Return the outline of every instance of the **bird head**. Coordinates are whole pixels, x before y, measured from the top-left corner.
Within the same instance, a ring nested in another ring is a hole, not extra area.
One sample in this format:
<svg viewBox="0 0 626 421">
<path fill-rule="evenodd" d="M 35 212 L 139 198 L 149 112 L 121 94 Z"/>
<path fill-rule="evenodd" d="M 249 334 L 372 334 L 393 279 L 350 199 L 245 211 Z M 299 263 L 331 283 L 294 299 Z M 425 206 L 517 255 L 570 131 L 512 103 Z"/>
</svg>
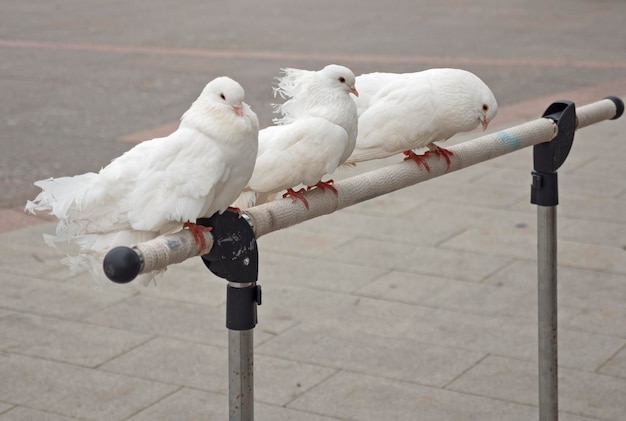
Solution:
<svg viewBox="0 0 626 421">
<path fill-rule="evenodd" d="M 481 94 L 479 95 L 478 108 L 478 118 L 482 127 L 483 131 L 485 131 L 492 120 L 496 115 L 498 109 L 498 105 L 494 96 L 490 89 L 488 89 L 485 84 L 485 89 L 480 90 Z"/>
<path fill-rule="evenodd" d="M 199 98 L 217 104 L 229 107 L 239 116 L 243 116 L 242 104 L 244 100 L 244 91 L 240 84 L 228 77 L 218 77 L 206 85 Z"/>
<path fill-rule="evenodd" d="M 353 72 L 349 69 L 343 66 L 333 64 L 325 66 L 320 72 L 320 74 L 332 80 L 334 85 L 333 86 L 344 89 L 348 92 L 353 94 L 358 97 L 358 92 L 355 86 L 355 76 Z"/>
</svg>

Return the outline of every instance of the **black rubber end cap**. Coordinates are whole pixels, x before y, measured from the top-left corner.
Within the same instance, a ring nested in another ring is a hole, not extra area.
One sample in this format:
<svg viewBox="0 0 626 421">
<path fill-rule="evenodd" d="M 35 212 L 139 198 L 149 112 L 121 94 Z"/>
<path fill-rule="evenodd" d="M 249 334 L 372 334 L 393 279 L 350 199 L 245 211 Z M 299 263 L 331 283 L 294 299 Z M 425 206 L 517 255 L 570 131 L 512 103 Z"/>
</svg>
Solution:
<svg viewBox="0 0 626 421">
<path fill-rule="evenodd" d="M 138 275 L 141 268 L 141 261 L 139 256 L 132 248 L 121 246 L 110 250 L 105 257 L 103 263 L 103 270 L 107 277 L 113 282 L 122 284 L 131 282 Z"/>
<path fill-rule="evenodd" d="M 613 96 L 609 96 L 604 98 L 613 101 L 616 107 L 616 112 L 615 116 L 610 119 L 613 120 L 620 118 L 623 115 L 625 106 L 624 107 L 624 102 L 618 97 Z"/>
</svg>

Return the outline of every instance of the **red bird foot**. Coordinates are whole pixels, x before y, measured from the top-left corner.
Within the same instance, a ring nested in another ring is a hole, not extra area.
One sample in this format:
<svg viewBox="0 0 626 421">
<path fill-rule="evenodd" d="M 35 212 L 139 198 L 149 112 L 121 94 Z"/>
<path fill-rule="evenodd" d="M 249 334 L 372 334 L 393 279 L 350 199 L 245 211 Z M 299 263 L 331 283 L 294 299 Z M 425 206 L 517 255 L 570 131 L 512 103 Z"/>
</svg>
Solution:
<svg viewBox="0 0 626 421">
<path fill-rule="evenodd" d="M 437 156 L 443 156 L 446 161 L 448 168 L 451 164 L 450 156 L 454 155 L 452 151 L 443 148 L 437 145 L 433 144 L 432 143 L 429 147 L 430 151 L 434 152 Z"/>
<path fill-rule="evenodd" d="M 331 185 L 335 182 L 331 178 L 330 180 L 323 182 L 325 181 L 320 181 L 316 184 L 313 186 L 308 186 L 307 188 L 307 192 L 315 187 L 317 187 L 325 191 L 327 189 L 328 189 L 335 193 L 335 195 L 339 195 L 338 194 L 337 190 Z"/>
<path fill-rule="evenodd" d="M 206 241 L 203 233 L 212 231 L 212 227 L 210 227 L 194 224 L 196 223 L 186 222 L 183 226 L 191 231 L 195 241 L 196 245 L 200 247 L 201 254 L 204 254 L 208 252 Z"/>
<path fill-rule="evenodd" d="M 286 190 L 288 191 L 284 195 L 283 193 L 283 198 L 291 197 L 293 202 L 297 200 L 301 200 L 304 204 L 307 210 L 308 208 L 309 210 L 309 204 L 308 202 L 302 193 L 306 190 L 303 188 L 297 191 L 292 190 L 291 188 Z"/>
<path fill-rule="evenodd" d="M 422 166 L 429 172 L 430 172 L 430 168 L 428 164 L 424 158 L 428 156 L 430 152 L 431 151 L 426 151 L 424 154 L 420 155 L 415 154 L 412 150 L 408 150 L 403 152 L 406 157 L 405 160 L 413 160 L 418 166 L 418 167 Z"/>
</svg>

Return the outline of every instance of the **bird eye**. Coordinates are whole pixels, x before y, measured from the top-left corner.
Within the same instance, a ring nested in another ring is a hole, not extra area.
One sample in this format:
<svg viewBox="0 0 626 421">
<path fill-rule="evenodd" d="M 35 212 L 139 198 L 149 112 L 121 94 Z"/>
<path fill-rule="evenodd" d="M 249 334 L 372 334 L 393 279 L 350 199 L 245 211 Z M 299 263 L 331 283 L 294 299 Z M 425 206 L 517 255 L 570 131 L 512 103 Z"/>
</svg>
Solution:
<svg viewBox="0 0 626 421">
<path fill-rule="evenodd" d="M 486 112 L 487 111 L 489 110 L 489 106 L 487 104 L 483 104 L 482 106 L 482 110 Z"/>
<path fill-rule="evenodd" d="M 220 93 L 220 98 L 221 96 L 222 100 L 226 100 L 226 98 L 224 94 L 222 93 Z"/>
<path fill-rule="evenodd" d="M 345 83 L 345 81 L 346 81 L 344 77 L 340 76 L 342 77 L 339 77 L 338 79 L 341 83 Z"/>
</svg>

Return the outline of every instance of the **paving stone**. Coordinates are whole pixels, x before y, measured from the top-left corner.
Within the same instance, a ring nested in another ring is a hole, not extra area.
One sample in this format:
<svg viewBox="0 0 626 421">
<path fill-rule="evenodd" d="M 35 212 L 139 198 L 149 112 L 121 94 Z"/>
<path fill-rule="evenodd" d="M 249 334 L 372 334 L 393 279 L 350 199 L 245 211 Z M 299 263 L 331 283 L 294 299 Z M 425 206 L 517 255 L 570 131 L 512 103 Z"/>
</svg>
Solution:
<svg viewBox="0 0 626 421">
<path fill-rule="evenodd" d="M 613 199 L 624 189 L 625 185 L 624 181 L 617 178 L 600 178 L 597 173 L 595 176 L 585 175 L 579 175 L 575 173 L 570 173 L 566 172 L 558 178 L 559 186 L 559 194 L 563 196 L 582 196 L 592 198 L 598 200 Z M 517 191 L 527 192 L 527 196 L 526 201 L 530 202 L 530 192 L 531 176 L 530 169 L 523 170 L 516 168 L 494 168 L 483 176 L 475 180 L 475 184 L 480 185 L 487 189 L 495 185 L 506 186 Z M 598 188 L 601 183 L 602 189 Z"/>
<path fill-rule="evenodd" d="M 158 338 L 103 365 L 103 370 L 140 378 L 228 395 L 228 349 L 163 338 Z M 259 355 L 255 355 L 255 399 L 263 402 L 283 406 L 335 372 L 331 369 Z"/>
<path fill-rule="evenodd" d="M 118 303 L 93 314 L 85 320 L 88 322 L 117 329 L 126 330 L 154 335 L 187 340 L 199 343 L 215 345 L 223 347 L 227 347 L 227 330 L 225 326 L 225 309 L 220 307 L 212 307 L 144 296 L 139 295 Z M 263 334 L 261 332 L 258 337 L 262 338 Z"/>
<path fill-rule="evenodd" d="M 0 376 L 4 379 L 0 384 L 0 400 L 10 403 L 66 416 L 96 420 L 104 420 L 123 419 L 152 404 L 173 392 L 176 387 L 80 367 L 23 356 L 0 354 Z"/>
<path fill-rule="evenodd" d="M 14 230 L 32 225 L 41 224 L 44 220 L 29 215 L 25 213 L 19 209 L 0 209 L 0 232 L 4 232 Z"/>
<path fill-rule="evenodd" d="M 455 280 L 405 272 L 393 271 L 356 292 L 360 294 L 372 298 L 379 298 L 406 303 L 483 315 L 512 317 L 535 320 L 536 296 L 526 289 L 522 289 Z"/>
<path fill-rule="evenodd" d="M 600 245 L 625 249 L 626 245 L 626 226 L 621 224 L 605 222 L 576 219 L 559 218 L 558 237 L 561 239 L 573 242 Z M 562 219 L 566 219 L 567 223 L 561 223 Z"/>
<path fill-rule="evenodd" d="M 536 364 L 517 360 L 490 356 L 485 359 L 454 381 L 447 389 L 460 392 L 531 405 L 538 405 L 538 389 L 537 368 Z M 578 415 L 618 421 L 623 419 L 623 415 L 626 411 L 626 403 L 623 398 L 623 393 L 626 388 L 626 379 L 568 369 L 559 369 L 559 407 L 561 411 L 567 412 Z"/>
<path fill-rule="evenodd" d="M 558 267 L 558 301 L 559 323 L 561 328 L 576 330 L 582 330 L 586 332 L 623 337 L 626 336 L 626 327 L 623 322 L 626 317 L 626 310 L 623 304 L 626 299 L 626 279 L 625 275 L 589 270 L 585 270 L 566 267 Z M 484 282 L 503 285 L 514 285 L 518 288 L 525 288 L 535 292 L 537 287 L 537 280 L 536 267 L 531 263 L 523 261 L 517 261 L 489 278 Z"/>
<path fill-rule="evenodd" d="M 520 229 L 510 228 L 506 230 L 497 230 L 486 228 L 471 228 L 443 243 L 440 247 L 448 249 L 473 251 L 485 254 L 492 254 L 507 257 L 532 260 L 537 258 L 537 233 L 527 229 Z"/>
<path fill-rule="evenodd" d="M 273 232 L 258 239 L 259 250 L 276 252 L 291 255 L 309 257 L 316 257 L 333 248 L 348 241 L 351 237 L 338 236 L 330 233 L 315 233 L 297 229 L 297 227 L 287 230 L 282 230 Z"/>
<path fill-rule="evenodd" d="M 1 312 L 0 317 L 0 349 L 5 352 L 14 353 L 69 363 L 83 366 L 94 367 L 148 340 L 150 336 L 70 321 L 13 312 Z"/>
<path fill-rule="evenodd" d="M 608 156 L 604 155 L 594 157 L 596 159 L 591 160 L 575 169 L 573 172 L 577 175 L 591 177 L 602 177 L 603 181 L 607 177 L 623 181 L 626 177 L 626 169 L 624 168 L 623 161 L 617 156 Z"/>
<path fill-rule="evenodd" d="M 260 321 L 259 327 L 264 331 L 277 335 L 307 320 L 334 320 L 340 319 L 361 326 L 364 319 L 371 330 L 377 330 L 383 321 L 389 321 L 391 316 L 398 316 L 398 320 L 402 320 L 401 315 L 420 314 L 420 310 L 410 306 L 400 306 L 394 308 L 386 303 L 357 296 L 312 290 L 304 288 L 284 285 L 278 286 L 269 284 L 264 287 L 264 304 L 258 309 Z M 367 317 L 369 313 L 379 314 L 377 320 Z M 382 327 L 384 331 L 390 327 Z"/>
<path fill-rule="evenodd" d="M 264 286 L 277 285 L 291 285 L 315 289 L 333 291 L 341 293 L 349 293 L 368 283 L 387 272 L 386 269 L 366 267 L 354 264 L 326 260 L 322 261 L 306 257 L 293 256 L 262 250 L 259 256 L 259 283 Z"/>
<path fill-rule="evenodd" d="M 304 323 L 258 347 L 258 354 L 304 362 L 311 364 L 359 372 L 381 377 L 390 378 L 428 385 L 443 386 L 481 359 L 485 354 L 477 352 L 437 346 L 398 336 L 380 335 L 352 329 L 350 325 L 339 324 L 335 321 Z"/>
<path fill-rule="evenodd" d="M 337 416 L 343 419 L 364 421 L 393 420 L 423 420 L 452 421 L 463 420 L 490 421 L 513 420 L 517 421 L 537 419 L 537 409 L 530 406 L 477 397 L 449 391 L 353 373 L 340 372 L 310 392 L 298 399 L 288 406 L 290 408 Z"/>
<path fill-rule="evenodd" d="M 478 315 L 460 311 L 438 310 L 421 317 L 415 317 L 405 330 L 399 335 L 435 345 L 457 347 L 488 354 L 532 361 L 537 361 L 537 325 L 535 321 Z M 558 333 L 559 365 L 566 367 L 593 372 L 626 343 L 626 339 L 560 328 Z"/>
<path fill-rule="evenodd" d="M 417 207 L 425 203 L 427 198 L 417 196 L 411 192 L 411 188 L 405 188 L 392 193 L 370 199 L 346 208 L 350 213 L 356 213 L 373 216 L 384 217 L 389 217 L 398 216 L 412 212 Z"/>
<path fill-rule="evenodd" d="M 605 365 L 600 368 L 599 372 L 605 374 L 619 377 L 626 378 L 626 349 L 624 346 L 620 351 L 615 354 Z"/>
<path fill-rule="evenodd" d="M 261 402 L 278 406 L 284 406 L 316 386 L 327 378 L 334 374 L 336 370 L 325 367 L 322 367 L 284 359 L 275 358 L 257 354 L 254 361 L 255 367 L 255 400 Z"/>
<path fill-rule="evenodd" d="M 522 149 L 490 160 L 482 165 L 486 165 L 490 167 L 503 168 L 513 168 L 530 172 L 533 168 L 533 151 L 531 147 Z"/>
<path fill-rule="evenodd" d="M 0 402 L 0 417 L 2 417 L 2 415 L 10 410 L 10 409 L 15 408 L 15 406 L 8 404 L 7 404 Z"/>
<path fill-rule="evenodd" d="M 229 403 L 227 396 L 196 390 L 184 388 L 179 391 L 128 419 L 128 421 L 169 421 L 174 419 L 189 420 L 197 420 L 201 419 L 212 420 L 222 420 L 228 418 Z M 327 421 L 336 420 L 336 418 L 330 418 L 309 413 L 292 410 L 286 408 L 255 402 L 255 420 L 264 421 Z"/>
<path fill-rule="evenodd" d="M 447 203 L 479 206 L 487 208 L 506 209 L 529 196 L 528 189 L 514 189 L 507 186 L 493 185 L 486 188 L 480 182 L 466 183 L 456 183 L 452 180 L 446 183 L 446 177 L 442 178 L 417 185 L 411 188 L 415 190 L 415 194 L 426 199 L 443 201 Z"/>
<path fill-rule="evenodd" d="M 11 275 L 16 275 L 39 279 L 44 279 L 50 281 L 54 281 L 65 282 L 74 277 L 70 272 L 67 266 L 61 263 L 61 257 L 45 258 L 42 260 L 40 255 L 33 255 L 32 259 L 24 260 L 19 260 L 11 262 L 7 261 L 0 263 L 0 269 L 4 274 Z M 93 286 L 93 281 L 89 280 L 85 285 L 89 285 Z"/>
<path fill-rule="evenodd" d="M 23 407 L 16 406 L 11 410 L 0 415 L 0 420 L 5 421 L 67 421 L 76 420 L 76 418 L 51 413 Z"/>
<path fill-rule="evenodd" d="M 49 223 L 41 223 L 16 230 L 0 233 L 0 244 L 5 245 L 12 245 L 27 246 L 33 248 L 37 248 L 50 249 L 45 243 L 43 239 L 43 234 L 54 234 L 56 223 L 51 222 Z M 32 216 L 29 217 L 38 220 L 39 218 Z"/>
<path fill-rule="evenodd" d="M 626 203 L 622 200 L 604 198 L 600 200 L 598 198 L 586 196 L 560 195 L 558 209 L 558 217 L 562 217 L 580 219 L 585 219 L 593 221 L 624 224 L 626 221 Z M 521 201 L 511 206 L 511 210 L 526 211 L 533 211 L 526 201 Z"/>
<path fill-rule="evenodd" d="M 458 250 L 476 251 L 481 253 L 514 258 L 533 260 L 537 258 L 537 234 L 528 230 L 511 230 L 507 233 L 482 228 L 480 229 L 469 229 L 443 243 L 440 247 Z M 622 273 L 626 273 L 626 251 L 621 248 L 567 241 L 560 240 L 557 246 L 558 254 L 557 259 L 560 264 L 586 269 L 601 270 Z"/>
<path fill-rule="evenodd" d="M 396 269 L 431 275 L 471 281 L 480 281 L 509 263 L 511 259 L 502 257 L 492 256 L 471 252 L 429 247 L 422 247 L 400 242 L 378 241 L 365 238 L 357 238 L 331 251 L 320 256 L 321 258 L 372 267 L 391 269 Z"/>
<path fill-rule="evenodd" d="M 37 266 L 43 264 L 59 266 L 60 260 L 65 256 L 59 250 L 48 247 L 44 245 L 35 245 L 31 247 L 17 243 L 12 245 L 10 242 L 4 242 L 0 244 L 0 263 L 10 267 L 14 266 L 23 268 L 27 268 L 27 265 L 33 265 Z M 66 274 L 68 278 L 70 273 L 66 266 L 62 265 L 66 268 Z"/>
<path fill-rule="evenodd" d="M 415 218 L 414 213 L 418 208 L 401 215 L 384 217 L 376 216 L 353 211 L 351 207 L 319 218 L 318 224 L 304 223 L 298 228 L 318 232 L 327 232 L 339 236 L 351 238 L 356 234 L 360 237 L 380 240 L 397 241 L 425 246 L 433 246 L 464 229 L 466 221 L 449 220 L 446 224 L 434 224 L 428 223 L 428 219 Z"/>
<path fill-rule="evenodd" d="M 0 307 L 43 315 L 47 315 L 69 319 L 79 320 L 99 310 L 123 301 L 129 296 L 128 292 L 116 292 L 99 290 L 92 282 L 92 287 L 84 287 L 30 278 L 17 275 L 3 276 L 0 280 L 3 292 L 0 296 Z"/>
<path fill-rule="evenodd" d="M 135 349 L 108 362 L 100 367 L 103 371 L 115 373 L 127 376 L 131 378 L 141 378 L 177 386 L 185 386 L 224 394 L 228 394 L 228 349 L 165 338 L 155 338 L 155 339 Z"/>
<path fill-rule="evenodd" d="M 214 420 L 228 419 L 228 397 L 202 391 L 187 389 L 183 388 L 155 404 L 147 408 L 127 420 L 132 421 L 169 421 L 174 419 L 189 420 L 199 419 Z"/>
<path fill-rule="evenodd" d="M 460 224 L 467 229 L 476 228 L 483 228 L 507 232 L 512 229 L 530 230 L 536 233 L 536 218 L 535 214 L 531 214 L 527 211 L 487 208 L 476 205 L 470 205 L 466 203 L 451 203 L 445 202 L 445 197 L 441 197 L 426 204 L 416 209 L 411 216 L 415 221 L 437 221 L 442 224 Z"/>
<path fill-rule="evenodd" d="M 484 281 L 485 284 L 489 284 L 501 286 L 511 286 L 517 288 L 524 288 L 536 291 L 537 287 L 537 261 L 521 260 L 513 260 L 509 265 L 489 276 Z M 563 268 L 559 267 L 557 268 L 560 270 Z"/>
<path fill-rule="evenodd" d="M 156 280 L 156 285 L 152 284 L 145 288 L 138 286 L 138 292 L 142 295 L 165 299 L 185 302 L 195 304 L 214 306 L 214 307 L 224 305 L 226 301 L 226 281 L 214 275 L 205 267 L 200 258 L 192 258 L 180 264 L 171 265 L 165 273 L 161 277 Z"/>
<path fill-rule="evenodd" d="M 264 304 L 259 309 L 259 322 L 258 329 L 278 335 L 295 326 L 305 321 L 313 321 L 337 323 L 338 321 L 353 330 L 388 336 L 398 335 L 404 329 L 411 324 L 414 317 L 420 317 L 434 311 L 430 308 L 359 296 L 349 295 L 324 294 L 302 288 L 281 286 L 279 289 L 269 286 L 264 289 Z"/>
<path fill-rule="evenodd" d="M 578 268 L 595 270 L 626 274 L 626 250 L 621 247 L 609 247 L 605 246 L 566 241 L 560 241 L 557 246 L 559 250 L 558 258 L 560 264 Z"/>
</svg>

